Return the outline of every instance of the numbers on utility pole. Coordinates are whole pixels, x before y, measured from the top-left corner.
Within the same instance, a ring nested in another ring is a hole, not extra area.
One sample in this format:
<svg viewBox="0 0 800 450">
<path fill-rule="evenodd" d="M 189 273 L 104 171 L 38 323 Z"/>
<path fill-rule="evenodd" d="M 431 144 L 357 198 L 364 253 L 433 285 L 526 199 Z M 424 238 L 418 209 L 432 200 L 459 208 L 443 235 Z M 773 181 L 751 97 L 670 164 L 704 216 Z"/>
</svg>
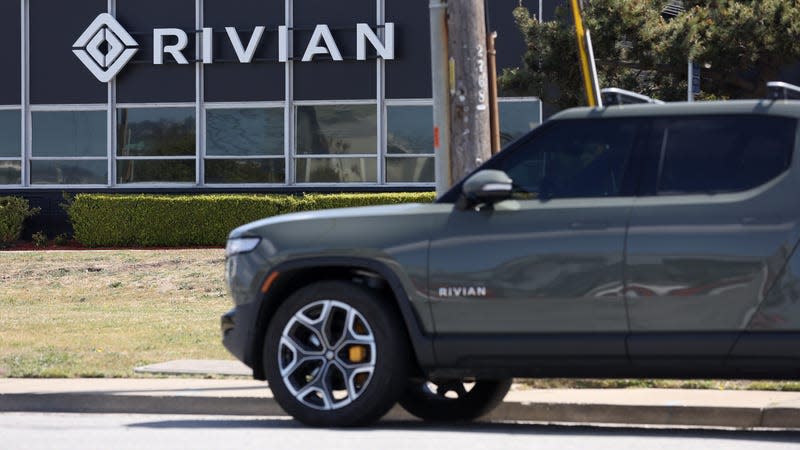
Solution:
<svg viewBox="0 0 800 450">
<path fill-rule="evenodd" d="M 436 159 L 436 173 L 437 193 L 441 194 L 455 182 L 476 168 L 491 156 L 491 146 L 488 69 L 487 64 L 487 46 L 484 0 L 430 0 L 432 52 L 432 71 L 434 108 L 434 128 Z"/>
<path fill-rule="evenodd" d="M 448 4 L 448 53 L 455 62 L 454 72 L 456 93 L 450 100 L 451 105 L 451 172 L 454 180 L 458 180 L 488 159 L 491 154 L 491 147 L 487 88 L 488 84 L 486 65 L 486 32 L 484 4 L 483 0 L 450 0 Z"/>
</svg>

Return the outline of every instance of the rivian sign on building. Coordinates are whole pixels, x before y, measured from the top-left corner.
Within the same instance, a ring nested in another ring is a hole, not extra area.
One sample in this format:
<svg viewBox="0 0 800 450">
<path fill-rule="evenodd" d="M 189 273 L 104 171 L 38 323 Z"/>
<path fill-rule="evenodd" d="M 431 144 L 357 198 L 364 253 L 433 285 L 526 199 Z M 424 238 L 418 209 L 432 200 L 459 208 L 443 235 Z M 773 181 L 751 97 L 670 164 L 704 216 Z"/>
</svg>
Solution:
<svg viewBox="0 0 800 450">
<path fill-rule="evenodd" d="M 136 53 L 138 44 L 113 16 L 107 13 L 102 13 L 94 20 L 73 45 L 73 52 L 101 82 L 109 82 Z M 189 42 L 188 32 L 177 28 L 155 28 L 153 32 L 153 64 L 164 64 L 164 54 L 169 53 L 178 64 L 190 64 L 184 52 Z M 356 60 L 363 61 L 367 59 L 367 41 L 377 52 L 379 57 L 389 60 L 394 60 L 394 23 L 388 22 L 383 25 L 384 38 L 382 42 L 378 35 L 367 23 L 356 23 L 356 41 L 357 53 Z M 310 62 L 317 55 L 329 55 L 333 61 L 343 61 L 343 57 L 328 25 L 317 24 L 301 59 L 302 62 Z M 240 63 L 251 63 L 266 30 L 266 26 L 255 26 L 245 46 L 236 27 L 229 26 L 224 29 Z M 199 57 L 203 64 L 210 64 L 214 62 L 214 28 L 205 27 L 198 33 L 202 43 Z M 278 62 L 289 62 L 289 27 L 282 25 L 278 27 L 277 45 L 278 49 Z M 169 38 L 173 38 L 174 42 L 170 44 L 166 43 Z"/>
<path fill-rule="evenodd" d="M 427 1 L 377 0 L 0 0 L 0 56 L 5 64 L 0 74 L 0 194 L 22 193 L 46 209 L 57 209 L 63 192 L 108 191 L 145 192 L 291 192 L 325 190 L 431 189 L 433 185 L 433 158 L 429 9 Z M 525 47 L 511 13 L 520 0 L 492 0 L 488 2 L 492 28 L 499 31 L 499 69 L 518 66 Z M 539 122 L 539 103 L 532 98 L 506 97 L 501 100 L 501 118 L 504 140 L 516 138 Z M 522 0 L 534 11 L 540 1 Z"/>
</svg>

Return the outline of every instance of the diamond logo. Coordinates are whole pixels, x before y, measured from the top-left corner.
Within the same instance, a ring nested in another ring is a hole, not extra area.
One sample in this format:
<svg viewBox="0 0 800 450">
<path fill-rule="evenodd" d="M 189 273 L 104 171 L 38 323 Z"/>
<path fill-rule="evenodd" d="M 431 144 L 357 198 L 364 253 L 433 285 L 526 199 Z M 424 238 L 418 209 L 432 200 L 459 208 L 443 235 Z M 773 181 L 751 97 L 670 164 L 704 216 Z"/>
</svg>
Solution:
<svg viewBox="0 0 800 450">
<path fill-rule="evenodd" d="M 107 13 L 102 13 L 94 20 L 73 45 L 73 52 L 97 79 L 102 82 L 110 82 L 138 50 L 138 44 L 113 16 Z"/>
</svg>

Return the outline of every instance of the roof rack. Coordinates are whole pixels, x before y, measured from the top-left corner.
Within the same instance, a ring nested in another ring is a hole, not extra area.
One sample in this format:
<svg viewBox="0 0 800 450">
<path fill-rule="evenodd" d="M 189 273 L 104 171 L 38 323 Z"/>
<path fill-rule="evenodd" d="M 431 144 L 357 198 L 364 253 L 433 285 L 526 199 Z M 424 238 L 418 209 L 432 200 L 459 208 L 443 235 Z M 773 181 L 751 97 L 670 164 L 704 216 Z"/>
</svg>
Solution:
<svg viewBox="0 0 800 450">
<path fill-rule="evenodd" d="M 606 88 L 601 90 L 601 95 L 603 104 L 608 106 L 615 105 L 638 104 L 663 104 L 663 102 L 641 94 L 617 88 Z"/>
<path fill-rule="evenodd" d="M 784 82 L 775 81 L 767 83 L 768 93 L 768 98 L 775 100 L 787 100 L 791 99 L 795 100 L 800 99 L 800 87 Z"/>
</svg>

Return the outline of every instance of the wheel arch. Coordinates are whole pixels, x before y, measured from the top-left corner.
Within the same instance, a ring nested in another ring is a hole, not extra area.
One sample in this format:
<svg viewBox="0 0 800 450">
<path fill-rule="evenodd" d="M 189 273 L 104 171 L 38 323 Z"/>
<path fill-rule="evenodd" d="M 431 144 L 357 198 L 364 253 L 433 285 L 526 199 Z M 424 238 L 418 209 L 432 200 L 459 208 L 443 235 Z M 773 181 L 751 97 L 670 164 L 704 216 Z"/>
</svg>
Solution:
<svg viewBox="0 0 800 450">
<path fill-rule="evenodd" d="M 265 376 L 262 362 L 263 339 L 272 316 L 285 299 L 298 289 L 313 282 L 328 280 L 362 280 L 367 287 L 386 292 L 386 296 L 399 311 L 405 327 L 414 356 L 414 366 L 420 370 L 434 365 L 433 339 L 423 331 L 420 320 L 413 309 L 410 299 L 398 275 L 384 264 L 370 259 L 350 257 L 314 257 L 288 261 L 278 265 L 263 276 L 263 284 L 273 277 L 268 290 L 261 296 L 258 316 L 251 339 L 249 355 L 254 378 L 264 380 Z"/>
</svg>

